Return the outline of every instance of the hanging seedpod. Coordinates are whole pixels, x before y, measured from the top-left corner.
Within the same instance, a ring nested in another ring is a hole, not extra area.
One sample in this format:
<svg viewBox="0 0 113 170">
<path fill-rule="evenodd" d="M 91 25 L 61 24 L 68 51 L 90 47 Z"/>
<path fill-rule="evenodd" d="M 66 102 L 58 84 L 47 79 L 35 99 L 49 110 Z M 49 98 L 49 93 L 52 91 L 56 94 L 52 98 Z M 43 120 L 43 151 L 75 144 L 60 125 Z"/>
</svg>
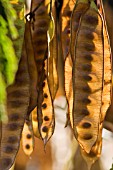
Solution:
<svg viewBox="0 0 113 170">
<path fill-rule="evenodd" d="M 26 28 L 27 28 L 26 30 L 25 45 L 27 55 L 28 59 L 28 68 L 30 80 L 30 100 L 28 109 L 27 118 L 25 119 L 29 119 L 29 116 L 32 110 L 36 107 L 37 103 L 37 90 L 38 74 L 35 60 L 34 56 L 34 52 L 32 43 L 31 30 L 30 25 L 30 21 L 28 21 L 29 14 L 27 15 L 26 16 Z"/>
<path fill-rule="evenodd" d="M 111 62 L 111 51 L 109 42 L 109 38 L 107 33 L 107 29 L 105 19 L 103 15 L 104 13 L 103 9 L 101 7 L 102 11 L 98 11 L 100 15 L 103 22 L 103 31 L 102 36 L 103 34 L 104 53 L 104 68 L 103 72 L 104 76 L 103 86 L 102 97 L 102 103 L 100 117 L 100 121 L 99 128 L 98 137 L 96 142 L 92 148 L 89 154 L 88 154 L 83 151 L 82 150 L 82 154 L 88 165 L 89 169 L 90 169 L 92 164 L 100 157 L 102 146 L 102 136 L 103 122 L 105 118 L 106 113 L 110 105 L 111 101 L 111 85 L 112 87 L 111 80 L 111 72 L 112 74 L 111 67 L 112 67 Z"/>
<path fill-rule="evenodd" d="M 25 48 L 25 44 L 24 42 L 21 58 L 19 64 L 18 71 L 17 71 L 15 79 L 14 84 L 13 84 L 7 88 L 7 104 L 8 122 L 3 124 L 2 125 L 2 138 L 0 144 L 0 170 L 9 170 L 13 163 L 14 163 L 15 157 L 18 151 L 20 142 L 21 134 L 28 108 L 30 95 L 29 90 L 29 81 L 28 64 L 26 52 Z M 26 35 L 26 29 L 25 31 L 25 37 Z"/>
<path fill-rule="evenodd" d="M 68 1 L 63 1 L 63 4 L 61 12 L 61 22 L 62 28 L 61 26 L 62 31 L 61 34 L 62 48 L 63 62 L 64 66 L 64 70 L 65 82 L 64 81 L 65 87 L 66 97 L 68 101 L 67 100 L 68 104 L 69 109 L 68 107 L 67 118 L 66 125 L 64 126 L 66 126 L 71 123 L 72 126 L 72 117 L 70 116 L 72 116 L 71 112 L 72 114 L 73 98 L 73 91 L 71 90 L 72 88 L 72 62 L 70 56 L 69 50 L 70 46 L 70 24 L 71 14 L 75 4 L 75 2 L 71 0 L 72 1 L 66 0 Z"/>
<path fill-rule="evenodd" d="M 58 77 L 57 68 L 58 52 L 57 35 L 57 28 L 56 13 L 55 2 L 53 2 L 53 5 L 51 2 L 50 11 L 50 18 L 51 18 L 48 31 L 48 51 L 47 68 L 47 72 L 48 82 L 50 89 L 52 98 L 54 101 L 58 87 Z"/>
<path fill-rule="evenodd" d="M 97 140 L 98 136 L 98 129 L 100 122 L 100 118 L 102 103 L 102 95 L 104 76 L 104 56 L 103 49 L 104 51 L 103 34 L 103 22 L 98 12 L 98 10 L 94 2 L 95 1 L 91 1 L 90 6 L 86 12 L 84 14 L 81 19 L 75 45 L 75 58 L 73 66 L 73 90 L 74 94 L 73 99 L 74 97 L 73 110 L 73 117 L 74 133 L 80 145 L 85 151 L 86 153 L 90 153 L 92 146 L 94 145 Z"/>
<path fill-rule="evenodd" d="M 37 115 L 38 113 L 39 130 L 42 138 L 44 142 L 44 144 L 46 144 L 48 140 L 49 140 L 52 135 L 54 131 L 55 121 L 54 115 L 53 102 L 51 97 L 50 90 L 48 85 L 47 72 L 47 59 L 44 64 L 43 75 L 42 74 L 43 79 L 42 83 L 40 87 L 39 99 L 38 106 L 38 110 Z"/>
<path fill-rule="evenodd" d="M 77 1 L 69 0 L 64 0 L 63 3 L 60 16 L 61 16 L 61 35 L 62 47 L 62 51 L 64 60 L 65 60 L 69 52 L 69 49 L 70 45 L 69 47 L 70 41 L 70 20 L 72 11 L 76 2 Z"/>
<path fill-rule="evenodd" d="M 34 149 L 34 137 L 32 124 L 31 117 L 31 115 L 29 121 L 25 121 L 22 133 L 22 146 L 24 153 L 28 156 L 30 156 L 32 153 Z"/>
<path fill-rule="evenodd" d="M 70 51 L 72 59 L 73 62 L 75 58 L 75 47 L 74 49 L 76 39 L 77 33 L 79 26 L 81 18 L 84 13 L 89 7 L 89 0 L 77 0 L 77 2 L 75 4 L 73 11 L 72 11 L 70 23 L 71 24 L 70 28 L 71 26 L 71 34 L 70 38 L 71 38 L 70 42 L 71 40 L 70 45 Z"/>
<path fill-rule="evenodd" d="M 70 25 L 68 29 L 72 28 L 70 29 L 71 33 L 70 34 L 72 35 L 69 35 L 70 39 L 70 53 L 69 55 L 68 56 L 69 58 L 66 58 L 65 63 L 65 69 L 64 67 L 65 73 L 64 72 L 65 76 L 65 88 L 66 96 L 68 103 L 68 107 L 67 120 L 67 124 L 71 123 L 71 127 L 73 128 L 72 112 L 73 106 L 73 96 L 72 79 L 72 68 L 73 62 L 71 61 L 74 61 L 74 49 L 73 47 L 75 46 L 75 42 L 77 31 L 79 27 L 79 24 L 81 17 L 88 8 L 89 7 L 89 3 L 88 0 L 79 0 L 74 4 L 74 8 L 71 7 L 73 10 L 70 17 Z M 71 59 L 70 56 L 70 55 L 71 53 Z"/>
</svg>

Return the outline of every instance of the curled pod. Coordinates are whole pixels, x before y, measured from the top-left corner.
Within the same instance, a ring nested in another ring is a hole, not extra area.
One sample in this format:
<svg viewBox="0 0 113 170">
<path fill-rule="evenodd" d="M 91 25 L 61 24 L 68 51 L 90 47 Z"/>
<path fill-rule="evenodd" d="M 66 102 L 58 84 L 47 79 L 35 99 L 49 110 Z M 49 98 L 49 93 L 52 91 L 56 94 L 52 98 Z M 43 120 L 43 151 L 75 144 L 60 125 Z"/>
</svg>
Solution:
<svg viewBox="0 0 113 170">
<path fill-rule="evenodd" d="M 69 23 L 67 27 L 66 28 L 70 29 L 69 35 L 68 35 L 70 39 L 70 53 L 65 60 L 65 64 L 64 68 L 65 72 L 65 88 L 66 96 L 68 103 L 67 121 L 67 124 L 71 124 L 72 129 L 73 127 L 72 113 L 73 107 L 73 96 L 72 79 L 72 63 L 74 60 L 74 49 L 73 47 L 75 46 L 75 42 L 77 31 L 79 27 L 79 24 L 81 17 L 88 8 L 89 6 L 88 0 L 80 0 L 76 2 L 74 6 L 74 10 L 71 5 L 71 11 L 70 11 L 71 13 L 70 18 L 68 18 Z M 69 45 L 68 43 L 68 47 L 69 49 Z M 70 55 L 71 53 L 71 57 L 70 59 Z"/>
<path fill-rule="evenodd" d="M 68 1 L 70 0 L 67 0 L 63 1 L 63 3 L 61 12 L 60 16 L 61 14 L 61 38 L 62 44 L 63 56 L 64 60 L 65 60 L 69 52 L 70 36 L 70 24 L 71 14 L 75 4 L 76 3 L 72 0 Z"/>
<path fill-rule="evenodd" d="M 75 45 L 75 58 L 73 66 L 73 93 L 74 91 L 73 100 L 74 100 L 73 105 L 73 125 L 74 133 L 80 145 L 85 151 L 86 153 L 90 153 L 90 150 L 97 140 L 98 136 L 98 129 L 100 122 L 100 118 L 102 103 L 102 95 L 104 76 L 103 77 L 104 67 L 104 55 L 103 51 L 104 47 L 103 40 L 103 22 L 98 12 L 98 10 L 94 2 L 92 1 L 91 0 L 90 6 L 83 16 L 82 16 Z"/>
<path fill-rule="evenodd" d="M 34 137 L 32 124 L 31 117 L 31 115 L 29 121 L 27 120 L 25 121 L 22 133 L 22 146 L 24 153 L 28 156 L 30 156 L 32 153 L 34 149 Z"/>
<path fill-rule="evenodd" d="M 12 165 L 13 164 L 17 153 L 19 148 L 20 141 L 22 130 L 27 113 L 29 102 L 30 94 L 29 89 L 29 85 L 30 79 L 29 81 L 28 64 L 27 57 L 25 47 L 25 42 L 23 45 L 22 54 L 20 60 L 18 69 L 16 75 L 14 83 L 7 88 L 7 105 L 8 121 L 7 123 L 3 123 L 2 126 L 2 137 L 0 147 L 0 170 L 9 170 Z M 26 35 L 26 31 L 27 27 L 25 30 L 25 37 Z"/>
<path fill-rule="evenodd" d="M 69 31 L 71 32 L 70 39 L 71 39 L 70 42 L 70 51 L 72 59 L 73 62 L 75 58 L 75 56 L 74 58 L 75 52 L 75 47 L 74 49 L 75 45 L 75 42 L 77 34 L 77 30 L 78 30 L 81 18 L 81 17 L 84 13 L 89 7 L 89 1 L 87 0 L 78 0 L 75 4 L 74 8 L 71 15 L 70 23 L 71 27 L 70 25 L 71 30 Z"/>
<path fill-rule="evenodd" d="M 32 111 L 31 116 L 32 114 L 32 120 L 33 130 L 34 136 L 40 139 L 40 135 L 38 125 L 37 111 L 37 107 L 34 107 L 36 108 Z"/>
<path fill-rule="evenodd" d="M 41 96 L 42 95 L 44 95 L 40 97 L 44 98 L 41 100 L 43 101 L 39 103 L 41 104 L 37 106 L 39 106 L 38 109 L 39 130 L 42 138 L 44 142 L 44 144 L 46 144 L 48 140 L 49 140 L 52 135 L 54 131 L 55 122 L 54 113 L 53 105 L 53 101 L 51 97 L 50 88 L 49 90 L 47 75 L 43 82 L 42 89 L 43 87 L 42 92 Z M 45 61 L 45 65 L 44 74 L 47 74 L 47 61 Z M 40 101 L 40 98 L 39 99 Z"/>
</svg>

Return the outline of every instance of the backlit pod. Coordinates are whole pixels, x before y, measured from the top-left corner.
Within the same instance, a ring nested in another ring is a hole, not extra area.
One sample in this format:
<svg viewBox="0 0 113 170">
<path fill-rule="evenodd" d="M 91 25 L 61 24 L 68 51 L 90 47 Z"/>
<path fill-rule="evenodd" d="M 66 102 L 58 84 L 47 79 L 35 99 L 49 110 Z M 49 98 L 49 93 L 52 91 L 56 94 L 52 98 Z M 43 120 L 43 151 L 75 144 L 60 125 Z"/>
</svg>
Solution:
<svg viewBox="0 0 113 170">
<path fill-rule="evenodd" d="M 50 88 L 52 99 L 54 100 L 58 87 L 58 77 L 57 68 L 58 52 L 57 36 L 57 25 L 56 12 L 55 3 L 53 3 L 52 11 L 50 11 L 51 19 L 51 20 L 48 32 L 48 52 L 47 67 L 47 71 L 48 83 Z M 50 33 L 52 35 L 49 35 L 49 31 Z"/>
<path fill-rule="evenodd" d="M 70 17 L 70 24 L 68 29 L 71 28 L 70 33 L 71 31 L 70 40 L 70 53 L 68 57 L 69 57 L 69 58 L 66 58 L 65 63 L 65 88 L 66 96 L 68 103 L 68 107 L 67 120 L 67 124 L 70 120 L 70 122 L 73 129 L 72 111 L 73 107 L 73 96 L 72 79 L 72 61 L 74 61 L 74 50 L 75 42 L 77 31 L 79 27 L 79 23 L 82 15 L 87 10 L 89 6 L 88 0 L 83 0 L 85 1 L 79 0 L 75 3 L 75 4 L 74 8 Z M 71 58 L 70 58 L 70 54 L 71 54 Z M 69 49 L 69 46 L 68 47 Z"/>
<path fill-rule="evenodd" d="M 30 156 L 32 153 L 34 149 L 34 137 L 32 124 L 31 117 L 31 115 L 29 121 L 25 121 L 22 133 L 22 145 L 24 153 L 28 156 Z"/>
<path fill-rule="evenodd" d="M 14 163 L 15 157 L 18 151 L 20 142 L 21 134 L 28 108 L 30 95 L 29 90 L 29 85 L 30 79 L 29 81 L 28 64 L 27 57 L 25 48 L 25 44 L 23 44 L 23 48 L 21 58 L 19 64 L 18 71 L 17 71 L 14 84 L 13 84 L 7 88 L 7 107 L 8 119 L 8 123 L 4 124 L 2 124 L 2 136 L 0 148 L 0 170 L 9 170 L 13 163 Z M 25 37 L 26 35 L 26 30 L 25 32 Z"/>
<path fill-rule="evenodd" d="M 62 29 L 61 34 L 61 38 L 62 44 L 63 56 L 65 60 L 69 52 L 70 36 L 70 20 L 72 11 L 74 7 L 76 1 L 70 0 L 64 0 L 63 3 L 61 11 L 61 31 Z"/>
<path fill-rule="evenodd" d="M 40 136 L 39 127 L 38 129 L 38 124 L 37 111 L 37 107 L 34 107 L 36 108 L 32 111 L 31 116 L 32 116 L 32 120 L 33 130 L 34 136 L 40 139 L 41 137 Z"/>
<path fill-rule="evenodd" d="M 110 48 L 109 39 L 107 32 L 107 28 L 105 24 L 106 24 L 104 19 L 102 15 L 100 14 L 101 17 L 103 22 L 103 35 L 104 51 L 104 68 L 103 72 L 104 76 L 103 89 L 102 96 L 102 100 L 101 113 L 100 118 L 99 131 L 98 138 L 96 142 L 92 148 L 89 154 L 87 154 L 84 152 L 82 152 L 84 158 L 89 166 L 90 167 L 92 163 L 93 163 L 100 157 L 102 145 L 102 136 L 103 122 L 105 118 L 106 113 L 110 105 L 111 101 L 111 85 L 112 87 L 111 80 L 111 72 L 112 74 L 111 67 L 112 67 L 111 60 L 111 52 Z"/>
<path fill-rule="evenodd" d="M 99 132 L 98 137 L 96 142 L 91 149 L 89 153 L 86 153 L 81 147 L 81 152 L 83 157 L 87 164 L 88 168 L 88 170 L 90 170 L 92 166 L 99 157 L 100 157 L 102 148 L 102 123 L 99 127 Z"/>
<path fill-rule="evenodd" d="M 84 14 L 81 19 L 81 21 L 76 39 L 75 48 L 75 58 L 73 66 L 73 90 L 74 94 L 73 111 L 73 118 L 74 132 L 77 139 L 80 145 L 85 151 L 86 153 L 90 153 L 90 150 L 97 140 L 99 128 L 102 102 L 102 94 L 103 84 L 104 76 L 103 78 L 104 64 L 103 66 L 104 59 L 104 55 L 103 51 L 104 47 L 103 40 L 103 23 L 101 18 L 98 12 L 98 10 L 94 2 L 95 1 L 91 1 L 90 7 Z"/>
<path fill-rule="evenodd" d="M 89 7 L 89 1 L 87 0 L 77 0 L 77 1 L 72 12 L 71 17 L 71 21 L 70 19 L 71 25 L 71 35 L 70 39 L 71 37 L 70 47 L 70 51 L 73 62 L 75 58 L 74 56 L 75 54 L 75 47 L 74 49 L 75 45 L 75 42 L 77 34 L 77 30 L 78 30 L 81 18 L 81 17 L 84 13 Z"/>
<path fill-rule="evenodd" d="M 38 116 L 39 122 L 38 120 L 39 124 L 39 128 L 41 135 L 42 138 L 44 142 L 45 145 L 49 139 L 52 135 L 54 131 L 55 122 L 54 117 L 54 112 L 52 100 L 49 87 L 48 84 L 48 80 L 46 74 L 47 76 L 47 59 L 45 62 L 44 77 L 45 77 L 42 85 L 42 94 L 40 95 L 44 95 L 40 98 L 42 98 L 41 108 L 38 108 Z M 40 120 L 41 118 L 41 122 Z"/>
<path fill-rule="evenodd" d="M 73 119 L 72 115 L 73 103 L 73 96 L 72 81 L 72 60 L 70 55 L 69 54 L 67 58 L 66 56 L 64 71 L 65 69 L 64 75 L 65 73 L 65 88 L 66 96 L 68 103 L 67 118 L 66 126 L 69 124 L 71 124 L 72 129 L 73 127 Z"/>
</svg>

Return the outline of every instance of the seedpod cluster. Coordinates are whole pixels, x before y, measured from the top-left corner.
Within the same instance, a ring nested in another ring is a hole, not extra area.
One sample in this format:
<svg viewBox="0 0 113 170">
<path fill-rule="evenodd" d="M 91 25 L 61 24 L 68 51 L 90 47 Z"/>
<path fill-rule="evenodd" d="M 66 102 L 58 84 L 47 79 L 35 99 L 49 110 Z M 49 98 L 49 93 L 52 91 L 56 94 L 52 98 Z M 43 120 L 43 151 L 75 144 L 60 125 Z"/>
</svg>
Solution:
<svg viewBox="0 0 113 170">
<path fill-rule="evenodd" d="M 66 97 L 68 105 L 66 126 L 69 126 L 72 130 L 72 132 L 80 146 L 83 157 L 86 161 L 89 169 L 93 163 L 97 160 L 101 153 L 102 141 L 102 135 L 103 123 L 107 111 L 111 103 L 111 53 L 109 41 L 102 3 L 102 1 L 86 0 L 61 0 L 63 1 L 55 0 L 32 0 L 30 12 L 25 17 L 25 28 L 22 52 L 14 83 L 7 87 L 7 104 L 8 122 L 5 123 L 1 122 L 0 137 L 0 170 L 8 170 L 13 164 L 19 148 L 21 138 L 22 138 L 23 150 L 29 157 L 34 148 L 34 135 L 43 141 L 45 145 L 54 133 L 55 124 L 54 101 L 59 91 L 63 91 Z"/>
</svg>

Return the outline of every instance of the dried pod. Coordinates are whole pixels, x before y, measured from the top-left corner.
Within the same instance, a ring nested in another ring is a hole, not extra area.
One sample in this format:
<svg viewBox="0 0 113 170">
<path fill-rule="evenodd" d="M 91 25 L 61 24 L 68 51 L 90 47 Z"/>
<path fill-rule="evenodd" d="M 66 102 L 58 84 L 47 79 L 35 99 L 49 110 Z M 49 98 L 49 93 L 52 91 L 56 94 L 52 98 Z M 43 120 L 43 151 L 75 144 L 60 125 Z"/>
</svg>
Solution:
<svg viewBox="0 0 113 170">
<path fill-rule="evenodd" d="M 102 123 L 99 128 L 100 128 L 99 131 L 98 137 L 96 142 L 92 148 L 91 149 L 90 153 L 86 153 L 81 147 L 81 152 L 83 157 L 87 164 L 88 168 L 88 170 L 90 170 L 92 166 L 92 164 L 94 164 L 96 160 L 100 157 L 102 148 Z"/>
<path fill-rule="evenodd" d="M 64 60 L 65 60 L 69 52 L 70 36 L 70 22 L 71 14 L 75 4 L 75 1 L 71 0 L 67 0 L 63 1 L 63 3 L 61 12 L 60 17 L 61 15 L 61 38 L 62 44 L 63 56 Z"/>
<path fill-rule="evenodd" d="M 69 124 L 71 124 L 72 129 L 73 127 L 73 119 L 72 115 L 73 103 L 73 95 L 72 80 L 72 62 L 70 54 L 67 58 L 66 56 L 65 65 L 65 87 L 66 97 L 68 102 L 68 106 L 67 119 L 66 126 Z"/>
<path fill-rule="evenodd" d="M 51 97 L 50 90 L 48 84 L 48 82 L 47 75 L 43 82 L 42 86 L 40 88 L 39 98 L 38 109 L 38 115 L 39 129 L 41 136 L 44 142 L 45 145 L 49 139 L 52 135 L 54 131 L 55 122 L 54 113 L 53 104 L 52 100 L 53 101 Z M 45 68 L 47 71 L 47 61 L 45 61 L 44 78 L 46 73 L 47 74 L 45 71 Z"/>
<path fill-rule="evenodd" d="M 33 46 L 35 57 L 35 58 L 37 65 L 37 70 L 39 66 L 38 67 L 38 62 L 43 61 L 44 59 L 48 44 L 47 39 L 47 32 L 49 27 L 50 17 L 48 13 L 48 7 L 46 0 L 40 1 L 42 0 L 32 0 L 31 7 L 31 28 L 32 38 Z"/>
<path fill-rule="evenodd" d="M 69 58 L 66 58 L 65 63 L 65 69 L 64 67 L 65 73 L 65 88 L 66 96 L 68 103 L 68 107 L 67 120 L 67 124 L 71 123 L 72 129 L 73 127 L 72 115 L 73 103 L 73 96 L 72 79 L 72 61 L 74 61 L 74 48 L 73 48 L 75 45 L 75 41 L 77 33 L 78 27 L 79 29 L 79 24 L 81 17 L 88 8 L 89 6 L 88 0 L 80 0 L 76 2 L 74 6 L 74 10 L 71 5 L 71 9 L 73 9 L 71 16 L 68 20 L 70 20 L 67 22 L 69 22 L 68 26 L 65 27 L 69 29 L 71 28 L 71 29 L 68 35 L 69 35 L 70 39 L 70 48 L 71 60 L 69 56 L 68 54 L 68 56 Z M 70 37 L 70 33 L 71 31 L 71 35 Z M 69 45 L 68 43 L 68 47 L 69 49 Z M 65 42 L 65 39 L 64 40 Z"/>
<path fill-rule="evenodd" d="M 90 7 L 88 9 L 84 14 L 81 19 L 78 32 L 76 39 L 75 50 L 75 58 L 73 66 L 73 90 L 74 94 L 73 113 L 73 118 L 74 132 L 77 139 L 80 145 L 85 151 L 86 153 L 90 153 L 92 147 L 95 143 L 97 141 L 98 135 L 98 129 L 100 122 L 100 118 L 102 102 L 102 96 L 103 84 L 104 76 L 103 78 L 104 64 L 103 66 L 104 60 L 104 55 L 103 51 L 104 47 L 103 40 L 103 22 L 98 12 L 98 10 L 94 2 L 95 1 L 91 1 Z"/>
<path fill-rule="evenodd" d="M 33 132 L 35 136 L 36 137 L 40 139 L 41 138 L 40 135 L 38 127 L 38 123 L 37 112 L 37 108 L 36 108 L 32 111 L 31 116 L 32 114 L 32 122 L 33 128 Z"/>
<path fill-rule="evenodd" d="M 75 54 L 75 48 L 72 47 L 75 47 L 75 42 L 77 34 L 77 30 L 78 30 L 81 18 L 81 17 L 84 13 L 89 7 L 89 1 L 87 0 L 78 0 L 76 3 L 72 12 L 70 23 L 71 24 L 70 28 L 71 26 L 71 35 L 70 39 L 71 37 L 70 47 L 70 51 L 72 59 L 73 62 L 75 58 L 74 56 Z"/>
<path fill-rule="evenodd" d="M 36 107 L 37 103 L 37 88 L 38 76 L 36 64 L 34 56 L 34 52 L 32 44 L 31 30 L 30 26 L 30 22 L 26 19 L 26 25 L 27 29 L 26 30 L 25 45 L 27 55 L 28 59 L 28 68 L 30 79 L 30 101 L 28 109 L 28 115 L 26 116 L 30 117 L 29 116 L 32 110 Z M 30 118 L 26 118 L 28 119 Z"/>
<path fill-rule="evenodd" d="M 52 28 L 54 32 L 53 35 L 52 39 L 50 41 L 50 37 L 49 35 L 48 42 L 48 47 L 49 53 L 48 51 L 47 67 L 47 71 L 48 71 L 47 75 L 48 79 L 48 83 L 50 88 L 52 98 L 54 101 L 54 97 L 55 98 L 58 87 L 58 82 L 57 67 L 58 54 L 57 50 L 58 52 L 57 36 L 57 26 L 56 15 L 56 11 L 55 4 L 53 4 L 53 7 L 51 13 L 51 20 L 53 20 L 53 24 L 51 30 Z"/>
<path fill-rule="evenodd" d="M 14 163 L 15 157 L 18 151 L 19 147 L 22 129 L 24 124 L 24 120 L 26 116 L 28 108 L 30 95 L 29 90 L 29 85 L 30 79 L 29 81 L 28 65 L 26 52 L 25 48 L 25 44 L 23 44 L 23 48 L 21 58 L 19 64 L 18 71 L 17 71 L 14 84 L 13 84 L 7 88 L 7 104 L 8 122 L 3 124 L 2 125 L 2 137 L 0 145 L 0 170 L 9 170 L 13 163 Z M 25 31 L 25 37 L 26 35 L 26 29 Z"/>
<path fill-rule="evenodd" d="M 33 129 L 32 124 L 31 117 L 30 115 L 30 120 L 29 121 L 27 120 L 25 121 L 22 133 L 22 145 L 24 153 L 28 156 L 30 156 L 32 153 L 34 149 L 34 140 Z"/>
<path fill-rule="evenodd" d="M 103 17 L 104 12 L 102 8 L 102 13 L 100 13 L 101 19 L 102 17 L 103 25 L 103 36 L 104 52 L 104 68 L 103 72 L 104 76 L 103 84 L 102 99 L 102 103 L 100 117 L 99 131 L 97 140 L 93 147 L 92 148 L 89 154 L 88 154 L 84 151 L 82 151 L 83 158 L 85 159 L 90 169 L 91 165 L 100 157 L 102 146 L 102 136 L 103 122 L 105 118 L 106 113 L 110 105 L 111 101 L 111 85 L 112 87 L 111 80 L 111 72 L 112 74 L 111 67 L 112 67 L 111 60 L 111 52 L 110 48 L 109 39 L 107 32 L 107 29 L 104 16 Z"/>
</svg>

